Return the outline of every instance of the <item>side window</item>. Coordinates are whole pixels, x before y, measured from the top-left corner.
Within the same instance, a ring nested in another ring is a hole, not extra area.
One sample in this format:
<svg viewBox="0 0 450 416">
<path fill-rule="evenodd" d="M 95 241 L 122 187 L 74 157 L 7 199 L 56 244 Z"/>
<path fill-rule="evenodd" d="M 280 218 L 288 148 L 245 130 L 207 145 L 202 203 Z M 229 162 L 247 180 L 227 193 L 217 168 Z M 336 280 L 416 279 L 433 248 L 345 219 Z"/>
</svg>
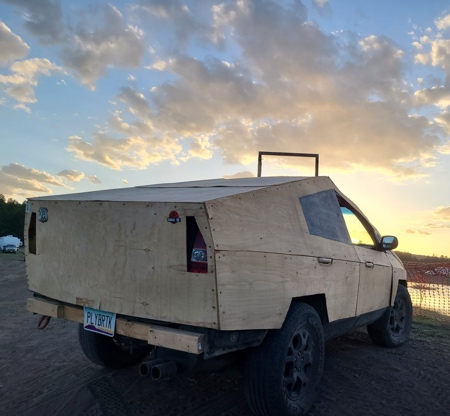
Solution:
<svg viewBox="0 0 450 416">
<path fill-rule="evenodd" d="M 305 196 L 300 198 L 300 203 L 302 207 L 308 228 L 310 234 L 345 243 L 351 245 L 351 240 L 341 210 L 341 208 L 335 190 L 328 190 Z"/>
<path fill-rule="evenodd" d="M 375 247 L 374 241 L 369 233 L 355 213 L 351 211 L 348 207 L 343 206 L 341 201 L 341 211 L 348 231 L 351 239 L 351 243 L 355 245 L 360 245 L 368 247 Z"/>
</svg>

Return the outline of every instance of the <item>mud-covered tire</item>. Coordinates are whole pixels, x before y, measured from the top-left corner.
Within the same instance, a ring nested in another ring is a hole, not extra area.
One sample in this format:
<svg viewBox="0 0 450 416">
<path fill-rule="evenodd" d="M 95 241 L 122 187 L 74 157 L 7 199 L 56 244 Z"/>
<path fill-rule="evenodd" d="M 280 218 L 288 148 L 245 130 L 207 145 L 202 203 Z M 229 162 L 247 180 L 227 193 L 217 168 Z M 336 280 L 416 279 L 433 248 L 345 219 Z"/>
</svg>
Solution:
<svg viewBox="0 0 450 416">
<path fill-rule="evenodd" d="M 117 369 L 127 367 L 139 363 L 150 353 L 152 346 L 135 348 L 125 348 L 119 345 L 114 338 L 95 333 L 91 331 L 84 330 L 83 325 L 79 323 L 79 329 L 78 333 L 80 345 L 86 357 L 93 363 L 106 368 Z"/>
<path fill-rule="evenodd" d="M 369 336 L 375 344 L 391 348 L 401 347 L 406 341 L 408 339 L 412 323 L 413 309 L 409 293 L 406 287 L 399 284 L 394 304 L 390 309 L 390 313 L 387 325 L 387 327 L 383 329 L 379 329 L 379 324 L 376 322 L 367 326 Z"/>
<path fill-rule="evenodd" d="M 306 414 L 315 400 L 322 376 L 325 354 L 324 337 L 321 321 L 315 309 L 306 304 L 298 303 L 292 305 L 281 329 L 270 331 L 260 346 L 251 350 L 245 364 L 244 377 L 246 398 L 249 406 L 255 415 L 262 416 L 298 416 Z"/>
</svg>

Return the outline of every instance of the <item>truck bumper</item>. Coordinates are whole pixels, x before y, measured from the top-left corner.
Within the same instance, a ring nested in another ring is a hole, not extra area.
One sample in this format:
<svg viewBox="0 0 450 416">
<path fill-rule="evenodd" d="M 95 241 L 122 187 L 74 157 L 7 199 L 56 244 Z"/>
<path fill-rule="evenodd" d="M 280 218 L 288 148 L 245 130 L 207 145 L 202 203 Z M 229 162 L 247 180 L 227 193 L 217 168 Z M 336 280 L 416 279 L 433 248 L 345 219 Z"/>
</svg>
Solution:
<svg viewBox="0 0 450 416">
<path fill-rule="evenodd" d="M 204 353 L 205 334 L 183 330 L 129 320 L 121 317 L 117 317 L 116 322 L 115 333 L 132 338 L 146 341 L 150 344 L 159 347 L 163 347 L 198 355 Z M 84 323 L 84 313 L 82 307 L 73 306 L 46 299 L 36 298 L 28 298 L 27 303 L 27 311 L 55 318 L 62 318 L 80 323 Z"/>
</svg>

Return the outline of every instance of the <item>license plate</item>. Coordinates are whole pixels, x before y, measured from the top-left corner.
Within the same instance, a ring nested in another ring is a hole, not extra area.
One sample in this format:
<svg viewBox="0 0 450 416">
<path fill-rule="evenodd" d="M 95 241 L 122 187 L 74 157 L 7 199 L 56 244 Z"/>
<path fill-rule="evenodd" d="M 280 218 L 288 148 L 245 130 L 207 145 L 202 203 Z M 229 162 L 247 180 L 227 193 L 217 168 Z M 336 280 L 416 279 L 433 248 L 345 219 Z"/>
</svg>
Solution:
<svg viewBox="0 0 450 416">
<path fill-rule="evenodd" d="M 90 331 L 105 335 L 110 337 L 114 336 L 116 317 L 116 313 L 107 312 L 84 306 L 84 329 Z"/>
</svg>

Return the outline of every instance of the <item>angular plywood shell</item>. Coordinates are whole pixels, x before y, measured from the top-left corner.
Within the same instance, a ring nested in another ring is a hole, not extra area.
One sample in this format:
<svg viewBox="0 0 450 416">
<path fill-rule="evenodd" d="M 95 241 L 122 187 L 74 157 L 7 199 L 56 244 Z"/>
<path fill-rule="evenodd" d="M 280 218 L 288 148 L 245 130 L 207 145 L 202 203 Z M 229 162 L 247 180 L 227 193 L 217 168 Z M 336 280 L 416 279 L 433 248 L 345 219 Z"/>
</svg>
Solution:
<svg viewBox="0 0 450 416">
<path fill-rule="evenodd" d="M 354 246 L 309 234 L 299 197 L 327 190 L 339 191 L 328 177 L 299 178 L 287 177 L 266 177 L 230 180 L 215 180 L 156 185 L 30 199 L 26 219 L 26 230 L 35 228 L 36 236 L 26 257 L 29 289 L 52 299 L 76 305 L 86 305 L 128 316 L 178 324 L 183 324 L 227 330 L 277 328 L 281 326 L 293 298 L 306 295 L 323 294 L 326 298 L 329 321 L 356 315 L 360 259 Z M 207 245 L 208 271 L 205 275 L 187 272 L 186 217 L 194 217 Z M 33 219 L 38 217 L 40 208 L 48 209 L 48 221 L 43 223 Z M 174 224 L 167 221 L 171 211 L 176 211 L 181 221 Z M 320 264 L 317 258 L 333 258 L 333 264 Z"/>
</svg>

